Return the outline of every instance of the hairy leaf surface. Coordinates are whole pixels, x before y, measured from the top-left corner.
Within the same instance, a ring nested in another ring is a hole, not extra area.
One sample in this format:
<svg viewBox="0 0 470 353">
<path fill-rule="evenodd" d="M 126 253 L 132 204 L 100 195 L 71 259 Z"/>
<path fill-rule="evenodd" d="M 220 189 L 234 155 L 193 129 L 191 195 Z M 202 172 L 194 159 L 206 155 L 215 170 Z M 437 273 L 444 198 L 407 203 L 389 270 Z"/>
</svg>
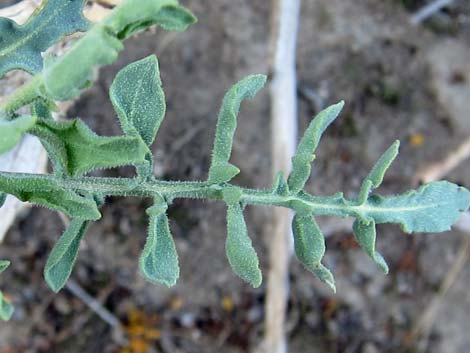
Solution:
<svg viewBox="0 0 470 353">
<path fill-rule="evenodd" d="M 296 255 L 300 262 L 309 270 L 319 277 L 319 279 L 330 287 L 334 291 L 336 291 L 335 282 L 333 275 L 330 270 L 325 267 L 321 262 L 326 251 L 325 240 L 323 234 L 312 216 L 307 214 L 296 214 L 293 219 L 292 227 L 294 239 L 294 247 Z"/>
<path fill-rule="evenodd" d="M 122 43 L 106 28 L 101 24 L 97 24 L 92 29 L 87 32 L 85 36 L 78 40 L 66 54 L 58 58 L 51 58 L 46 61 L 43 74 L 41 90 L 44 98 L 52 100 L 63 101 L 78 95 L 82 89 L 86 88 L 93 79 L 94 69 L 100 66 L 110 64 L 116 60 L 120 51 L 123 49 Z"/>
<path fill-rule="evenodd" d="M 111 29 L 119 39 L 126 39 L 137 31 L 147 28 L 152 25 L 161 25 L 165 30 L 172 31 L 184 31 L 190 25 L 196 22 L 196 19 L 192 13 L 185 8 L 180 6 L 176 0 L 127 0 L 115 9 L 110 17 L 105 21 L 105 25 Z"/>
<path fill-rule="evenodd" d="M 218 183 L 227 182 L 239 173 L 239 169 L 228 162 L 230 158 L 235 130 L 237 125 L 237 117 L 240 107 L 242 101 L 246 99 L 253 98 L 258 91 L 263 87 L 266 81 L 266 76 L 262 75 L 252 75 L 243 79 L 236 84 L 228 91 L 223 100 L 222 106 L 219 113 L 213 150 L 212 155 L 212 160 L 208 179 L 210 183 Z"/>
<path fill-rule="evenodd" d="M 18 143 L 21 138 L 23 133 L 29 130 L 34 126 L 36 122 L 36 118 L 32 116 L 22 116 L 13 120 L 4 120 L 0 118 L 0 154 L 6 152 L 12 148 Z"/>
<path fill-rule="evenodd" d="M 285 181 L 284 173 L 281 171 L 276 175 L 274 183 L 273 182 L 272 192 L 274 195 L 287 196 L 289 192 L 289 188 L 286 179 Z"/>
<path fill-rule="evenodd" d="M 54 292 L 60 291 L 66 283 L 70 276 L 77 257 L 81 239 L 82 239 L 89 225 L 89 221 L 78 220 L 72 220 L 66 230 L 55 244 L 47 260 L 44 271 L 44 276 L 47 283 Z"/>
<path fill-rule="evenodd" d="M 51 179 L 46 176 L 42 175 L 11 173 L 0 172 L 0 191 L 13 195 L 23 202 L 28 201 L 38 205 L 64 212 L 72 218 L 77 218 L 85 220 L 96 220 L 101 217 L 100 213 L 95 202 L 77 194 L 63 186 L 57 180 Z"/>
<path fill-rule="evenodd" d="M 235 273 L 238 276 L 249 283 L 256 288 L 260 286 L 262 282 L 262 274 L 259 265 L 259 260 L 248 234 L 241 205 L 238 202 L 233 204 L 228 204 L 227 215 L 227 228 L 226 251 L 227 257 L 231 267 Z"/>
<path fill-rule="evenodd" d="M 288 182 L 289 188 L 292 192 L 296 193 L 303 189 L 311 173 L 311 164 L 315 158 L 315 151 L 322 135 L 326 129 L 338 116 L 344 106 L 344 102 L 342 101 L 334 105 L 330 106 L 322 111 L 312 120 L 300 141 L 295 154 L 292 158 L 292 171 L 288 178 Z"/>
<path fill-rule="evenodd" d="M 453 224 L 457 221 L 463 211 L 467 210 L 470 206 L 470 191 L 464 188 L 445 181 L 439 181 L 424 185 L 417 190 L 413 190 L 401 195 L 388 197 L 373 195 L 368 199 L 367 203 L 356 208 L 359 212 L 359 217 L 365 220 L 371 219 L 378 223 L 396 223 L 400 225 L 405 232 L 441 232 L 449 230 Z"/>
<path fill-rule="evenodd" d="M 179 6 L 177 1 L 169 0 L 126 0 L 112 11 L 109 17 L 101 23 L 95 25 L 87 32 L 85 36 L 78 40 L 66 54 L 55 60 L 50 60 L 45 65 L 43 81 L 41 88 L 44 98 L 55 100 L 67 100 L 79 94 L 80 90 L 86 87 L 92 79 L 95 69 L 100 66 L 109 64 L 115 61 L 119 53 L 123 48 L 121 41 L 137 31 L 145 29 L 153 25 L 160 25 L 168 30 L 183 30 L 195 21 L 195 17 L 187 10 Z M 67 76 L 67 80 L 62 79 Z"/>
<path fill-rule="evenodd" d="M 376 188 L 381 185 L 385 174 L 388 169 L 397 156 L 399 151 L 400 142 L 397 140 L 385 151 L 373 167 L 368 175 L 364 180 L 361 187 L 359 198 L 359 202 L 360 204 L 364 203 L 367 199 L 371 190 Z"/>
<path fill-rule="evenodd" d="M 13 69 L 20 69 L 35 74 L 41 71 L 43 67 L 43 61 L 41 53 L 44 52 L 51 46 L 65 36 L 73 33 L 77 31 L 84 31 L 88 29 L 89 23 L 83 16 L 82 12 L 84 4 L 86 0 L 44 0 L 40 9 L 35 11 L 25 24 L 19 25 L 7 18 L 0 18 L 0 76 Z"/>
<path fill-rule="evenodd" d="M 175 244 L 169 228 L 169 222 L 166 213 L 167 206 L 162 198 L 154 206 L 147 210 L 150 218 L 150 222 L 147 240 L 139 261 L 140 270 L 143 276 L 151 282 L 163 284 L 168 287 L 175 285 L 179 275 L 179 268 L 178 257 Z"/>
<path fill-rule="evenodd" d="M 52 120 L 43 120 L 39 122 L 33 132 L 39 138 L 46 149 L 57 172 L 72 176 L 76 176 L 84 174 L 94 169 L 107 168 L 115 167 L 125 165 L 134 165 L 143 162 L 148 151 L 147 147 L 140 138 L 126 136 L 108 137 L 98 136 L 91 130 L 80 119 L 66 122 L 56 122 Z"/>
<path fill-rule="evenodd" d="M 381 254 L 375 250 L 376 238 L 376 227 L 375 222 L 371 221 L 369 222 L 365 222 L 360 220 L 356 220 L 353 225 L 353 231 L 356 238 L 359 244 L 364 251 L 372 258 L 386 275 L 389 271 L 388 265 L 385 260 Z"/>
<path fill-rule="evenodd" d="M 139 135 L 148 146 L 152 144 L 165 114 L 166 105 L 164 93 L 162 87 L 157 59 L 155 55 L 151 56 L 129 64 L 118 73 L 110 89 L 110 94 L 111 100 L 119 118 L 123 131 L 128 135 L 134 136 Z"/>
</svg>

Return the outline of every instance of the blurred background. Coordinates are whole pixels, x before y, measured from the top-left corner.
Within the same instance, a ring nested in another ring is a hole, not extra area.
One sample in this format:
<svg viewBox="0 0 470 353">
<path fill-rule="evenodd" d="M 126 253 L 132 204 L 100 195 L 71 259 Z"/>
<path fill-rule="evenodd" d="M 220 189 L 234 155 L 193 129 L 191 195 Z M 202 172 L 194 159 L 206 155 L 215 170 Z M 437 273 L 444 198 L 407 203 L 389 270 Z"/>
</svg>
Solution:
<svg viewBox="0 0 470 353">
<path fill-rule="evenodd" d="M 0 258 L 12 260 L 12 267 L 1 276 L 1 289 L 11 297 L 17 309 L 10 323 L 0 322 L 0 353 L 102 353 L 209 353 L 213 352 L 240 353 L 261 351 L 265 328 L 266 281 L 269 265 L 271 208 L 248 207 L 246 213 L 248 229 L 262 262 L 265 283 L 255 290 L 232 274 L 225 256 L 225 207 L 220 203 L 178 200 L 169 209 L 172 230 L 180 257 L 181 279 L 171 290 L 145 282 L 138 274 L 138 258 L 146 237 L 147 221 L 145 211 L 150 201 L 131 198 L 111 198 L 103 209 L 103 219 L 93 224 L 85 237 L 69 286 L 56 295 L 49 290 L 41 275 L 48 253 L 64 228 L 59 217 L 48 210 L 35 208 L 14 223 L 0 246 Z M 401 153 L 388 172 L 379 193 L 404 192 L 427 176 L 424 170 L 461 152 L 470 135 L 470 0 L 451 1 L 420 19 L 420 10 L 437 1 L 413 0 L 302 0 L 296 50 L 298 125 L 300 134 L 319 110 L 344 98 L 346 105 L 339 119 L 324 133 L 307 189 L 318 196 L 343 191 L 347 197 L 354 197 L 373 163 L 396 138 L 402 140 Z M 458 229 L 438 235 L 419 234 L 405 235 L 397 226 L 378 226 L 378 248 L 390 265 L 390 274 L 386 277 L 357 245 L 349 227 L 337 219 L 321 218 L 320 223 L 328 240 L 325 262 L 335 275 L 338 289 L 335 295 L 293 258 L 289 268 L 290 287 L 285 324 L 288 352 L 295 353 L 406 353 L 468 353 L 470 344 L 470 272 L 468 235 Z M 70 118 L 81 117 L 97 132 L 104 135 L 121 134 L 107 91 L 117 71 L 130 62 L 154 53 L 158 56 L 167 103 L 167 114 L 153 147 L 157 176 L 170 180 L 199 180 L 206 179 L 218 111 L 224 94 L 233 83 L 250 73 L 272 74 L 273 0 L 189 0 L 181 2 L 194 12 L 200 21 L 186 32 L 178 34 L 153 30 L 126 41 L 126 48 L 115 64 L 101 69 L 97 83 L 72 104 L 65 115 Z M 263 189 L 272 185 L 272 167 L 270 90 L 266 88 L 254 100 L 243 103 L 231 161 L 243 171 L 235 180 L 236 184 Z M 470 187 L 470 160 L 442 172 L 442 178 Z M 132 168 L 100 172 L 106 176 L 132 175 Z M 101 316 L 89 308 L 91 299 L 99 303 Z M 11 74 L 0 81 L 3 87 L 13 78 Z M 5 7 L 17 2 L 1 0 L 0 5 Z M 117 337 L 120 329 L 127 342 Z"/>
</svg>

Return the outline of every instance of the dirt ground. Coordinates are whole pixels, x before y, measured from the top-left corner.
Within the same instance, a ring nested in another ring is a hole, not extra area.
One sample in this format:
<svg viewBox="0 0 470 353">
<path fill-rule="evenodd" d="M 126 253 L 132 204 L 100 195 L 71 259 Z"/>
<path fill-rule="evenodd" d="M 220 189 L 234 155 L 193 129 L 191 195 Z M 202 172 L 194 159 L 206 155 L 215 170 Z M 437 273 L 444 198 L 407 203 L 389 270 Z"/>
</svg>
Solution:
<svg viewBox="0 0 470 353">
<path fill-rule="evenodd" d="M 54 296 L 41 277 L 48 253 L 62 230 L 60 218 L 52 212 L 36 208 L 15 224 L 0 247 L 0 258 L 11 259 L 14 265 L 2 275 L 1 288 L 12 297 L 17 309 L 11 322 L 0 324 L 0 353 L 119 353 L 159 352 L 170 353 L 253 352 L 263 336 L 264 286 L 255 290 L 240 281 L 230 270 L 224 252 L 225 208 L 219 203 L 179 200 L 170 207 L 171 226 L 180 257 L 181 277 L 177 285 L 170 289 L 149 284 L 137 275 L 137 259 L 146 237 L 146 209 L 151 201 L 112 197 L 103 209 L 103 219 L 92 225 L 85 238 L 72 278 L 123 322 L 130 339 L 127 347 L 118 343 L 112 330 L 67 289 Z M 349 197 L 356 195 L 361 181 L 377 158 L 396 139 L 402 140 L 401 152 L 380 189 L 383 194 L 406 191 L 418 169 L 445 156 L 470 134 L 470 1 L 461 0 L 418 27 L 409 24 L 410 15 L 426 1 L 400 0 L 303 0 L 298 50 L 299 130 L 303 130 L 320 107 L 344 99 L 347 105 L 341 116 L 325 134 L 319 148 L 308 190 L 318 195 L 343 191 Z M 470 265 L 467 261 L 447 295 L 441 299 L 435 315 L 426 322 L 429 326 L 418 338 L 412 335 L 424 313 L 439 295 L 439 289 L 469 236 L 454 231 L 438 235 L 419 234 L 405 235 L 397 226 L 378 227 L 378 248 L 390 264 L 390 274 L 385 277 L 356 245 L 350 230 L 328 235 L 325 261 L 336 276 L 338 292 L 333 294 L 293 259 L 291 267 L 291 291 L 287 326 L 291 353 L 381 353 L 467 353 L 470 342 Z M 107 136 L 121 133 L 108 98 L 108 89 L 116 72 L 128 63 L 154 53 L 158 56 L 167 102 L 167 113 L 154 146 L 157 176 L 171 180 L 194 180 L 206 178 L 218 109 L 226 89 L 248 73 L 269 73 L 270 1 L 259 0 L 182 1 L 198 16 L 200 22 L 183 34 L 170 34 L 157 30 L 127 41 L 125 51 L 114 65 L 102 69 L 96 86 L 86 91 L 68 113 L 68 117 L 81 117 L 96 131 Z M 251 101 L 242 105 L 232 160 L 243 171 L 235 181 L 243 186 L 270 187 L 270 132 L 268 88 Z M 264 231 L 270 209 L 249 207 L 246 220 L 266 274 L 268 266 L 266 248 L 270 236 Z M 449 174 L 448 180 L 470 187 L 470 161 Z M 129 167 L 100 173 L 104 175 L 133 175 Z M 333 220 L 321 219 L 321 226 Z"/>
</svg>

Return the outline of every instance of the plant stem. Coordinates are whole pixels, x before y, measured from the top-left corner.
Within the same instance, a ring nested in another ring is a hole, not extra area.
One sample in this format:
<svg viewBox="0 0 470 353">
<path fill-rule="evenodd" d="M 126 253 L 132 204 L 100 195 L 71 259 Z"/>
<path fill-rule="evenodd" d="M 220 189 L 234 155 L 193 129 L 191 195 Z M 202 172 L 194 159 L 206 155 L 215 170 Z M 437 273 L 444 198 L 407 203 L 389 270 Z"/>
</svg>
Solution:
<svg viewBox="0 0 470 353">
<path fill-rule="evenodd" d="M 353 215 L 362 208 L 352 202 L 337 202 L 342 195 L 338 194 L 329 196 L 313 196 L 303 193 L 295 195 L 280 195 L 272 193 L 269 189 L 260 190 L 240 187 L 229 184 L 222 185 L 205 182 L 181 182 L 153 180 L 142 180 L 138 178 L 117 178 L 95 177 L 64 178 L 51 175 L 25 174 L 20 173 L 0 172 L 0 182 L 13 178 L 19 180 L 24 179 L 25 185 L 27 184 L 26 180 L 32 178 L 52 181 L 65 189 L 72 190 L 81 194 L 94 193 L 109 196 L 120 196 L 153 197 L 158 194 L 169 200 L 180 198 L 202 199 L 223 200 L 223 190 L 230 188 L 235 188 L 241 191 L 240 202 L 249 205 L 270 205 L 288 208 L 301 212 L 306 210 L 316 215 L 333 214 L 342 216 Z"/>
<path fill-rule="evenodd" d="M 3 104 L 0 109 L 4 111 L 8 114 L 12 114 L 13 113 L 20 108 L 32 102 L 36 99 L 41 95 L 39 88 L 42 81 L 42 75 L 38 74 L 31 80 L 13 92 L 6 100 Z"/>
</svg>

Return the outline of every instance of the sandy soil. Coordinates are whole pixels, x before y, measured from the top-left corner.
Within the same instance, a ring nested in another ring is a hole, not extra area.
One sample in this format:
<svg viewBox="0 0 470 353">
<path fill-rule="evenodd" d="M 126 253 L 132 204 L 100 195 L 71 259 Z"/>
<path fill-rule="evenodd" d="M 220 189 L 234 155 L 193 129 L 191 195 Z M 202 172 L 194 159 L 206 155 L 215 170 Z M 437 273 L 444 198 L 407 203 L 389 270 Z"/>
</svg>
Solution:
<svg viewBox="0 0 470 353">
<path fill-rule="evenodd" d="M 149 284 L 137 275 L 137 258 L 145 241 L 147 200 L 111 198 L 103 210 L 103 219 L 90 227 L 72 277 L 128 326 L 132 344 L 126 351 L 113 339 L 112 330 L 66 289 L 55 296 L 48 290 L 41 276 L 48 252 L 62 230 L 59 217 L 39 208 L 17 222 L 0 248 L 0 257 L 13 260 L 13 267 L 2 275 L 2 288 L 13 297 L 17 310 L 10 324 L 0 323 L 0 352 L 71 352 L 140 352 L 139 347 L 148 348 L 147 352 L 252 352 L 262 338 L 264 289 L 252 290 L 231 273 L 224 254 L 225 212 L 222 204 L 179 200 L 170 209 L 171 226 L 180 256 L 182 278 L 171 290 Z M 417 28 L 409 24 L 410 13 L 422 5 L 423 1 L 335 0 L 305 0 L 303 4 L 298 52 L 300 130 L 304 129 L 319 107 L 344 99 L 347 104 L 341 118 L 324 134 L 308 189 L 318 195 L 342 191 L 352 197 L 375 160 L 397 138 L 402 141 L 401 154 L 389 172 L 380 191 L 384 193 L 402 192 L 411 186 L 411 178 L 419 168 L 444 156 L 469 135 L 469 91 L 470 5 L 464 0 Z M 337 277 L 338 293 L 334 295 L 294 260 L 291 267 L 292 290 L 289 305 L 289 338 L 292 353 L 343 352 L 391 352 L 466 353 L 470 342 L 470 299 L 469 294 L 470 266 L 467 262 L 438 309 L 427 333 L 416 340 L 411 335 L 422 313 L 430 306 L 465 240 L 464 235 L 453 231 L 437 236 L 423 234 L 405 235 L 395 226 L 379 226 L 378 247 L 391 266 L 391 275 L 385 277 L 357 247 L 349 231 L 328 236 L 326 262 Z M 97 132 L 108 135 L 121 133 L 108 98 L 108 88 L 118 70 L 130 62 L 154 53 L 159 57 L 168 110 L 154 147 L 158 175 L 165 179 L 190 180 L 206 178 L 217 112 L 225 90 L 248 73 L 268 73 L 269 1 L 228 0 L 208 1 L 185 1 L 198 17 L 200 22 L 184 34 L 146 33 L 126 43 L 126 50 L 115 64 L 102 70 L 97 85 L 85 92 L 67 115 L 82 118 Z M 252 187 L 270 186 L 269 115 L 268 93 L 266 89 L 254 100 L 243 104 L 232 160 L 243 171 L 235 182 Z M 269 218 L 269 209 L 249 207 L 247 214 L 248 227 L 266 272 L 266 245 L 270 236 L 262 231 Z M 453 181 L 470 187 L 470 163 L 464 164 L 447 177 Z M 101 173 L 107 175 L 133 175 L 129 167 Z M 309 99 L 313 91 L 319 99 Z"/>
</svg>

